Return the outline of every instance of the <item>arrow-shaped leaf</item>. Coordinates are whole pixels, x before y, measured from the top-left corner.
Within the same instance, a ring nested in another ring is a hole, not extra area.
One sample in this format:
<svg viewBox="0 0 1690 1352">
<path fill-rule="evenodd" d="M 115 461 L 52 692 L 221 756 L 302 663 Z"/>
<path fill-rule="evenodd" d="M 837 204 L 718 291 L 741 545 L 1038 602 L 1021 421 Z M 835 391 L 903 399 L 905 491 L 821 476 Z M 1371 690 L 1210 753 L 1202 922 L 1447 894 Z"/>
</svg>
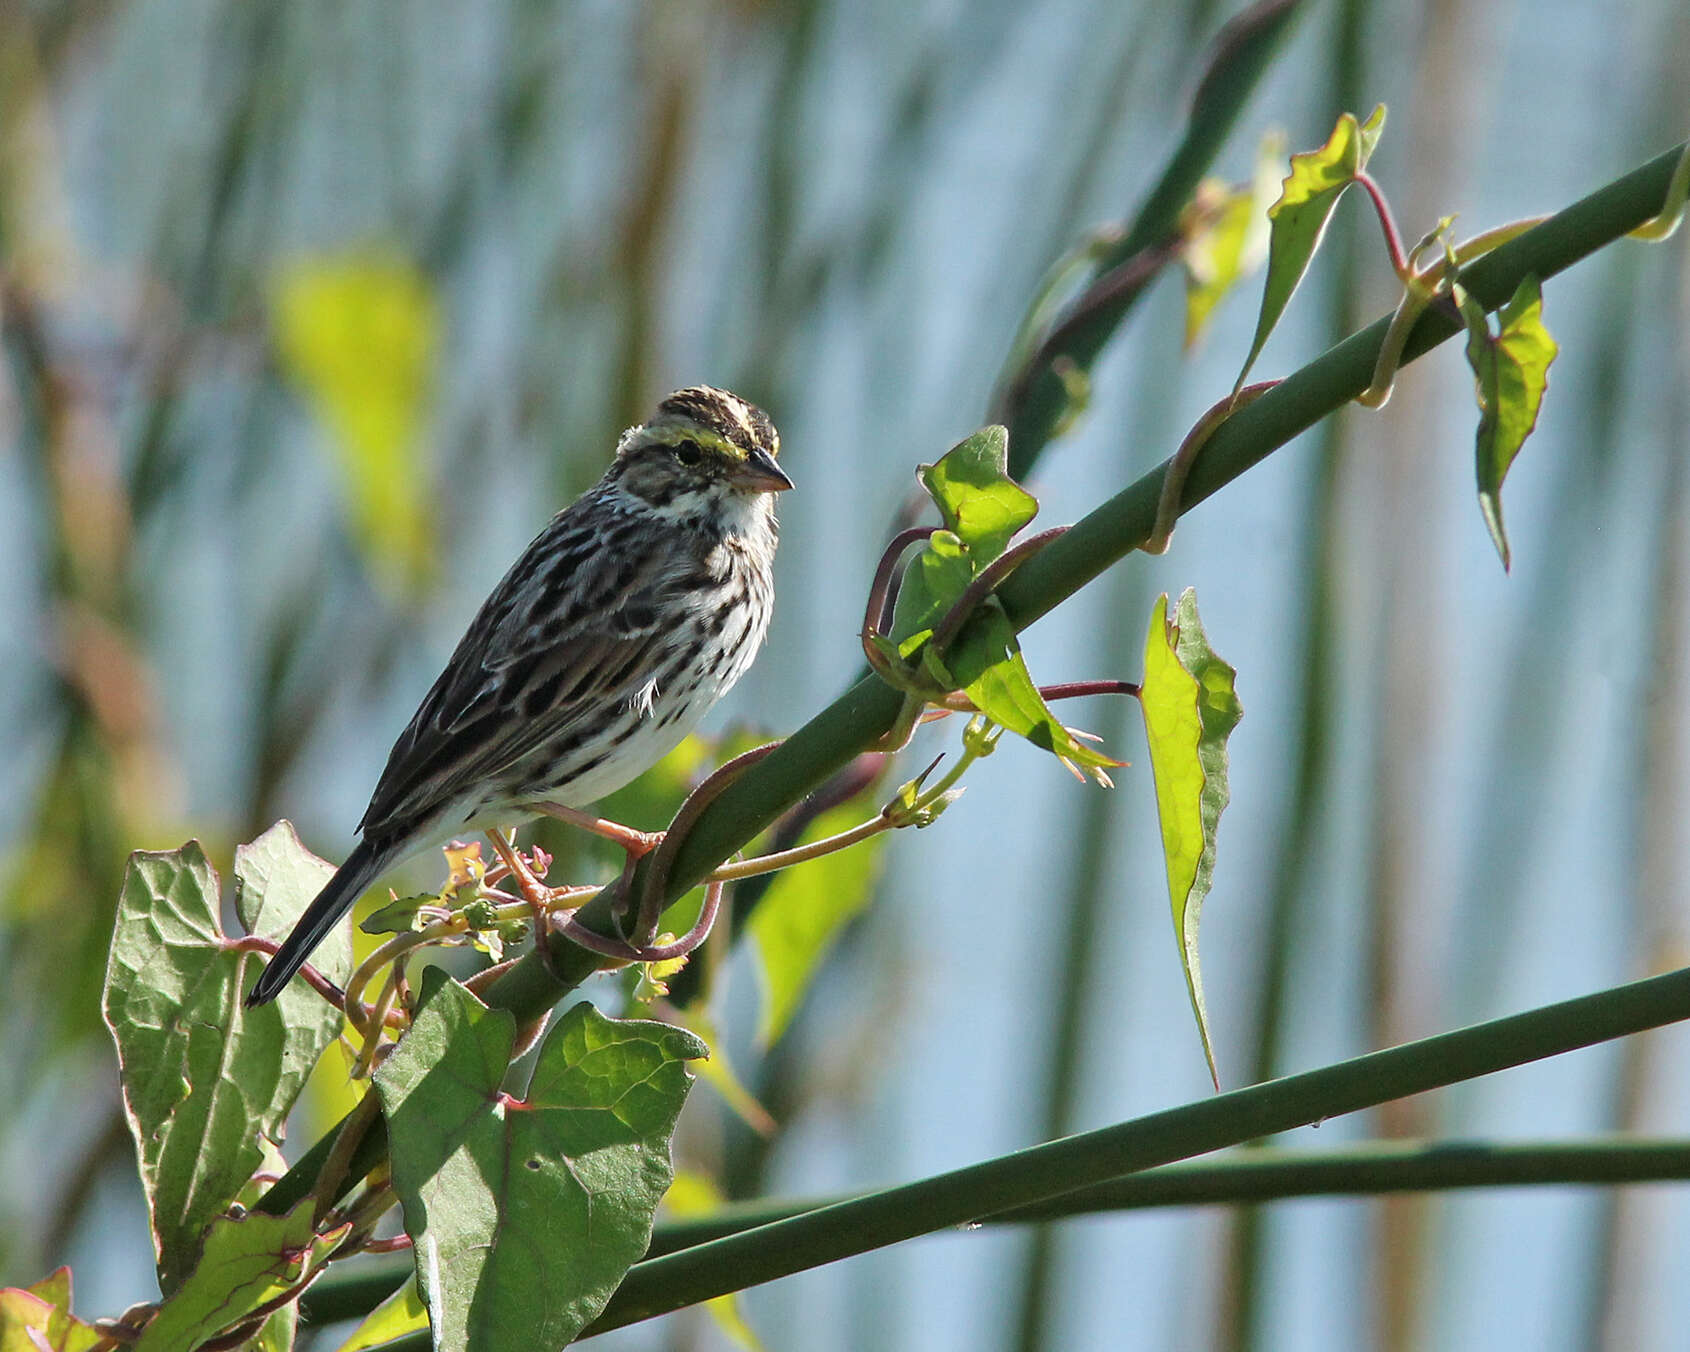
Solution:
<svg viewBox="0 0 1690 1352">
<path fill-rule="evenodd" d="M 1339 197 L 1366 164 L 1382 132 L 1386 111 L 1381 103 L 1364 123 L 1359 124 L 1353 114 L 1342 113 L 1328 141 L 1316 150 L 1294 154 L 1280 196 L 1268 212 L 1271 229 L 1264 295 L 1253 343 L 1234 389 L 1241 389 L 1250 370 L 1301 281 L 1321 241 Z"/>
<path fill-rule="evenodd" d="M 1219 1084 L 1207 1018 L 1198 947 L 1201 908 L 1212 881 L 1218 820 L 1228 801 L 1226 740 L 1243 713 L 1234 690 L 1235 671 L 1212 651 L 1200 626 L 1194 592 L 1189 588 L 1180 596 L 1173 624 L 1168 621 L 1166 594 L 1155 603 L 1146 643 L 1141 701 L 1145 718 L 1174 926 L 1189 994 L 1212 1077 Z"/>
<path fill-rule="evenodd" d="M 1482 307 L 1462 290 L 1459 295 L 1461 311 L 1468 330 L 1467 357 L 1475 373 L 1477 402 L 1482 413 L 1476 437 L 1476 471 L 1481 511 L 1505 569 L 1510 567 L 1511 553 L 1504 528 L 1500 495 L 1502 484 L 1524 442 L 1535 426 L 1547 386 L 1547 372 L 1559 349 L 1542 321 L 1541 293 L 1537 278 L 1527 275 L 1499 316 L 1499 332 L 1493 335 Z"/>
<path fill-rule="evenodd" d="M 1124 764 L 1083 741 L 1055 717 L 1044 700 L 1025 663 L 1013 626 L 994 596 L 979 608 L 952 646 L 946 662 L 952 674 L 973 703 L 988 718 L 1075 767 L 1080 767 L 1105 784 L 1109 783 L 1107 770 Z"/>
<path fill-rule="evenodd" d="M 1216 307 L 1243 278 L 1261 266 L 1269 240 L 1268 209 L 1279 187 L 1284 156 L 1284 135 L 1275 131 L 1264 138 L 1258 151 L 1257 170 L 1250 183 L 1233 188 L 1217 180 L 1205 180 L 1199 184 L 1192 202 L 1181 215 L 1181 259 L 1186 275 L 1186 311 L 1184 343 L 1188 349 L 1196 344 Z"/>
</svg>

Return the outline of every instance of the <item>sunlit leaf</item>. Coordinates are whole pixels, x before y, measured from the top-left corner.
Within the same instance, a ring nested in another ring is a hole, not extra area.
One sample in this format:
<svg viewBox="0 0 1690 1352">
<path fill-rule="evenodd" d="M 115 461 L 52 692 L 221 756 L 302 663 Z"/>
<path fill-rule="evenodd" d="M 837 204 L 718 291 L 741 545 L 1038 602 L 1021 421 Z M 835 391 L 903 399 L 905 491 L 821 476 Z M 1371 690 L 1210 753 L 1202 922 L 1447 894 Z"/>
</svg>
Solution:
<svg viewBox="0 0 1690 1352">
<path fill-rule="evenodd" d="M 899 654 L 908 658 L 973 581 L 976 569 L 966 546 L 953 531 L 941 529 L 933 531 L 926 544 L 909 562 L 894 610 L 892 637 L 899 642 Z"/>
<path fill-rule="evenodd" d="M 441 1352 L 528 1352 L 537 1347 L 563 1347 L 601 1311 L 629 1266 L 645 1252 L 656 1207 L 671 1179 L 670 1135 L 692 1079 L 685 1062 L 708 1054 L 694 1034 L 665 1024 L 607 1019 L 586 1002 L 569 1010 L 545 1037 L 523 1101 L 501 1092 L 517 1031 L 511 1014 L 490 1010 L 458 984 L 431 972 L 414 1025 L 374 1075 L 388 1125 L 394 1183 L 414 1246 L 419 1284 Z"/>
<path fill-rule="evenodd" d="M 1268 210 L 1271 226 L 1267 277 L 1254 340 L 1235 387 L 1241 389 L 1250 370 L 1301 281 L 1321 241 L 1339 197 L 1366 165 L 1382 131 L 1386 109 L 1381 103 L 1364 124 L 1358 124 L 1353 114 L 1342 113 L 1328 141 L 1317 150 L 1294 154 L 1279 200 Z"/>
<path fill-rule="evenodd" d="M 70 1268 L 62 1266 L 26 1289 L 14 1288 L 0 1289 L 0 1352 L 89 1352 L 102 1343 L 101 1337 L 93 1327 L 75 1318 L 72 1312 L 72 1285 Z"/>
<path fill-rule="evenodd" d="M 241 1001 L 263 958 L 232 950 L 219 925 L 219 881 L 195 842 L 173 852 L 133 854 L 119 904 L 106 981 L 103 1011 L 118 1050 L 126 1115 L 136 1140 L 158 1256 L 161 1287 L 168 1296 L 196 1260 L 203 1227 L 226 1207 L 264 1159 L 262 1136 L 276 1139 L 309 1070 L 340 1029 L 341 1015 L 303 982 L 291 982 L 274 1003 L 249 1011 Z M 281 938 L 334 870 L 306 850 L 285 821 L 236 854 L 236 911 L 255 933 Z M 344 981 L 350 969 L 349 937 L 343 927 L 324 942 L 312 959 L 332 980 Z"/>
<path fill-rule="evenodd" d="M 961 633 L 948 658 L 949 669 L 975 706 L 988 718 L 1074 766 L 1081 767 L 1107 785 L 1107 770 L 1124 764 L 1077 737 L 1057 719 L 1043 699 L 1024 661 L 1013 626 L 995 598 L 988 598 Z"/>
<path fill-rule="evenodd" d="M 919 690 L 964 690 L 987 717 L 1108 783 L 1104 768 L 1122 764 L 1080 741 L 1049 712 L 1025 664 L 1014 631 L 994 597 L 986 598 L 943 653 L 930 642 L 933 632 L 981 571 L 1003 552 L 1012 537 L 1034 518 L 1038 502 L 1007 475 L 1007 439 L 1003 428 L 994 426 L 982 430 L 952 449 L 934 465 L 922 467 L 921 478 L 940 510 L 947 527 L 934 531 L 921 551 L 910 561 L 894 612 L 893 648 L 877 645 L 889 660 L 908 663 Z"/>
<path fill-rule="evenodd" d="M 761 978 L 762 1006 L 757 1038 L 765 1047 L 774 1044 L 786 1030 L 813 978 L 841 930 L 868 905 L 881 864 L 884 835 L 778 873 L 750 917 L 746 930 Z M 803 834 L 799 843 L 808 843 L 855 828 L 866 815 L 861 805 L 846 804 L 819 814 Z"/>
<path fill-rule="evenodd" d="M 1212 1077 L 1218 1083 L 1199 960 L 1199 924 L 1202 905 L 1212 882 L 1218 821 L 1228 801 L 1226 740 L 1243 713 L 1234 691 L 1234 670 L 1214 654 L 1200 626 L 1193 590 L 1187 589 L 1180 597 L 1173 622 L 1169 623 L 1165 593 L 1155 604 L 1146 643 L 1141 701 L 1145 719 L 1174 927 L 1191 1003 Z"/>
<path fill-rule="evenodd" d="M 338 1352 L 363 1352 L 380 1347 L 407 1334 L 421 1332 L 429 1327 L 428 1314 L 414 1277 L 405 1282 L 365 1316 L 348 1340 L 339 1347 Z"/>
<path fill-rule="evenodd" d="M 1008 476 L 1007 463 L 1007 430 L 995 425 L 985 427 L 954 447 L 935 464 L 922 466 L 917 475 L 939 508 L 946 527 L 957 535 L 968 551 L 976 571 L 1002 553 L 1011 538 L 1036 516 L 1038 502 Z"/>
<path fill-rule="evenodd" d="M 1502 484 L 1524 442 L 1535 427 L 1547 385 L 1547 372 L 1559 349 L 1542 321 L 1541 293 L 1536 277 L 1524 277 L 1499 318 L 1499 331 L 1493 336 L 1484 310 L 1463 291 L 1460 309 L 1468 330 L 1467 357 L 1475 373 L 1476 395 L 1481 414 L 1476 440 L 1476 469 L 1480 506 L 1494 544 L 1506 570 L 1512 559 L 1504 528 L 1500 493 Z"/>
<path fill-rule="evenodd" d="M 1001 426 L 988 426 L 953 447 L 934 464 L 921 466 L 917 475 L 939 510 L 944 527 L 933 532 L 924 548 L 909 561 L 895 609 L 891 637 L 907 645 L 905 656 L 919 646 L 918 638 L 948 612 L 975 576 L 1004 550 L 1012 537 L 1035 517 L 1038 502 L 1007 474 L 1007 433 Z"/>
<path fill-rule="evenodd" d="M 1181 217 L 1181 257 L 1186 277 L 1186 309 L 1184 342 L 1188 350 L 1197 343 L 1217 306 L 1241 280 L 1260 267 L 1266 254 L 1269 236 L 1268 208 L 1278 191 L 1284 160 L 1284 136 L 1275 132 L 1264 138 L 1258 156 L 1257 172 L 1250 184 L 1235 189 L 1216 179 L 1203 180 Z"/>
<path fill-rule="evenodd" d="M 380 252 L 300 260 L 281 271 L 274 284 L 274 335 L 283 367 L 329 430 L 352 522 L 378 577 L 404 591 L 427 578 L 433 556 L 430 528 L 430 478 L 419 455 L 440 331 L 438 308 L 430 283 L 413 264 L 392 254 Z"/>
<path fill-rule="evenodd" d="M 270 1302 L 294 1290 L 318 1270 L 344 1238 L 350 1225 L 344 1224 L 323 1235 L 313 1233 L 314 1199 L 306 1199 L 282 1217 L 254 1211 L 237 1218 L 219 1217 L 209 1226 L 201 1259 L 176 1292 L 167 1299 L 135 1345 L 135 1352 L 178 1352 L 198 1346 L 221 1331 L 235 1327 Z"/>
</svg>

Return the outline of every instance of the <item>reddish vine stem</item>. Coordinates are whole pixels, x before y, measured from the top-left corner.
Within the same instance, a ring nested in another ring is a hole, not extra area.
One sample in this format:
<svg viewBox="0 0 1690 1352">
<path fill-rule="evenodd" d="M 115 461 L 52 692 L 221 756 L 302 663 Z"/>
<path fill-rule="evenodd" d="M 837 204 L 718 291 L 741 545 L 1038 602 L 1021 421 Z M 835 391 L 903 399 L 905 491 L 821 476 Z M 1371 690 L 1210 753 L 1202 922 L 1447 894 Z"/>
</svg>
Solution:
<svg viewBox="0 0 1690 1352">
<path fill-rule="evenodd" d="M 890 623 L 889 611 L 895 600 L 895 594 L 892 590 L 892 580 L 904 552 L 913 544 L 926 539 L 936 527 L 918 526 L 900 531 L 889 541 L 882 554 L 867 598 L 861 635 L 867 650 L 869 635 L 884 633 Z"/>
<path fill-rule="evenodd" d="M 1120 680 L 1093 680 L 1052 684 L 1039 687 L 1039 694 L 1048 702 L 1087 696 L 1115 694 L 1140 697 L 1141 687 L 1136 683 Z"/>
<path fill-rule="evenodd" d="M 1067 532 L 1072 527 L 1063 525 L 1040 532 L 1011 547 L 979 572 L 936 627 L 930 640 L 934 651 L 942 655 L 945 648 L 988 595 L 1017 567 L 1033 554 Z"/>
<path fill-rule="evenodd" d="M 323 998 L 337 1009 L 344 1009 L 345 995 L 342 989 L 308 962 L 301 965 L 298 974 Z M 279 942 L 253 935 L 232 938 L 225 937 L 221 942 L 225 950 L 239 952 L 256 952 L 272 957 L 280 948 Z M 368 1006 L 364 1006 L 366 1017 L 373 1017 L 373 1010 Z M 398 1026 L 396 1021 L 389 1026 Z"/>
<path fill-rule="evenodd" d="M 655 934 L 661 913 L 662 900 L 674 858 L 696 820 L 710 803 L 742 772 L 774 751 L 781 744 L 777 740 L 745 752 L 722 765 L 692 792 L 680 808 L 650 859 L 647 875 L 640 899 L 635 935 L 638 946 L 648 945 Z"/>
<path fill-rule="evenodd" d="M 1392 265 L 1398 276 L 1406 281 L 1411 267 L 1397 224 L 1382 190 L 1375 180 L 1364 170 L 1358 170 L 1353 180 L 1367 192 L 1380 222 Z"/>
<path fill-rule="evenodd" d="M 650 944 L 636 945 L 615 937 L 604 935 L 582 924 L 572 916 L 556 928 L 572 941 L 597 953 L 630 962 L 662 962 L 685 956 L 694 950 L 708 938 L 718 914 L 726 882 L 714 881 L 707 885 L 699 916 L 693 927 L 685 935 L 669 944 Z"/>
</svg>

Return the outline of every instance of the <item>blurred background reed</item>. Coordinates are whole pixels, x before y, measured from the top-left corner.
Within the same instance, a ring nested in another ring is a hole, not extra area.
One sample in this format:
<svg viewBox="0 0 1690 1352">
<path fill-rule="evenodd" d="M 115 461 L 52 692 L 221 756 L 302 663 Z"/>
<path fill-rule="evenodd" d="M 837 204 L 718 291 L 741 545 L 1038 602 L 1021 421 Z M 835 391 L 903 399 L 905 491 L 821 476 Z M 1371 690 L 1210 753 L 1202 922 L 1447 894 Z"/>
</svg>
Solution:
<svg viewBox="0 0 1690 1352">
<path fill-rule="evenodd" d="M 0 1285 L 74 1263 L 80 1313 L 109 1314 L 154 1293 L 143 1212 L 97 997 L 125 854 L 200 837 L 217 861 L 282 815 L 323 855 L 341 856 L 389 745 L 478 602 L 533 531 L 600 473 L 618 432 L 677 384 L 726 384 L 772 411 L 799 491 L 787 497 L 771 645 L 717 721 L 790 731 L 856 672 L 859 608 L 885 529 L 915 470 L 980 423 L 1016 325 L 1046 267 L 1088 229 L 1129 216 L 1177 134 L 1203 48 L 1233 7 L 1102 0 L 906 4 L 776 0 L 291 4 L 276 0 L 0 0 L 0 558 L 13 634 L 0 685 Z M 1165 558 L 1134 557 L 1030 634 L 1043 679 L 1135 675 L 1151 599 L 1192 584 L 1245 703 L 1203 948 L 1223 1084 L 1236 1085 L 1683 963 L 1686 949 L 1690 282 L 1683 243 L 1616 246 L 1547 287 L 1545 316 L 1563 345 L 1538 433 L 1508 483 L 1514 575 L 1503 577 L 1473 501 L 1471 379 L 1453 345 L 1405 373 L 1388 408 L 1333 418 L 1190 516 Z M 1113 793 L 1076 785 L 1030 749 L 1005 744 L 935 829 L 894 841 L 874 898 L 775 1049 L 750 1045 L 754 972 L 735 962 L 719 1014 L 737 1065 L 781 1125 L 761 1144 L 701 1092 L 689 1108 L 679 1151 L 737 1195 L 822 1192 L 907 1179 L 1209 1092 L 1168 925 L 1147 773 L 1124 770 Z M 741 1306 L 770 1349 L 1681 1347 L 1690 1213 L 1678 1188 L 1295 1202 L 1260 1211 L 1147 1213 L 930 1239 L 751 1292 Z M 1265 131 L 1318 145 L 1339 111 L 1392 110 L 1374 164 L 1410 236 L 1457 210 L 1466 233 L 1562 205 L 1681 138 L 1690 122 L 1690 10 L 1672 0 L 1627 5 L 1325 0 L 1306 9 L 1215 169 L 1247 179 Z M 1037 466 L 1042 523 L 1069 521 L 1162 458 L 1233 378 L 1254 324 L 1253 284 L 1186 353 L 1177 285 L 1161 282 L 1096 369 L 1089 413 Z M 1316 1146 L 1367 1135 L 1509 1138 L 1679 1128 L 1690 1109 L 1682 1032 L 1583 1053 L 1298 1135 Z M 1371 223 L 1352 202 L 1257 373 L 1283 374 L 1395 302 Z M 726 1337 L 697 1310 L 605 1339 L 618 1348 L 717 1348 Z M 1075 716 L 1142 763 L 1136 714 L 1103 704 Z"/>
</svg>

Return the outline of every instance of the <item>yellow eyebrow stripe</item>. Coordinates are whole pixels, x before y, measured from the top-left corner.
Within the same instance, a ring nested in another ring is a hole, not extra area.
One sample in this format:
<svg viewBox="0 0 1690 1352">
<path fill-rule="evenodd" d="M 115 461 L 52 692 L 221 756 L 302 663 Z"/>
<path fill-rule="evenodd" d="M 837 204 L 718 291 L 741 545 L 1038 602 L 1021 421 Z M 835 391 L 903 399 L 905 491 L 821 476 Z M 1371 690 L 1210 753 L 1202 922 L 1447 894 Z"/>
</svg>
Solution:
<svg viewBox="0 0 1690 1352">
<path fill-rule="evenodd" d="M 684 441 L 693 441 L 716 450 L 734 459 L 743 460 L 747 458 L 747 452 L 734 443 L 716 433 L 698 425 L 677 425 L 671 424 L 647 429 L 648 442 L 669 446 L 677 445 Z"/>
</svg>

